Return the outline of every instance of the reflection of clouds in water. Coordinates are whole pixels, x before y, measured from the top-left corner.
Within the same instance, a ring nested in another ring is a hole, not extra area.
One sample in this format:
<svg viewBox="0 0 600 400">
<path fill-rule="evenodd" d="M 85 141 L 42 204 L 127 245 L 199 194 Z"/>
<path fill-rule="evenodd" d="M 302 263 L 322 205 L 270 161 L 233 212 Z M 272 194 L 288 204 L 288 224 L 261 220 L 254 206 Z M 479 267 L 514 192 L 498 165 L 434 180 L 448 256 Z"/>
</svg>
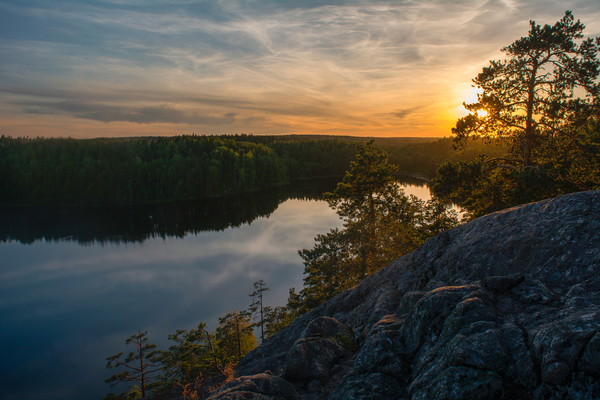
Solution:
<svg viewBox="0 0 600 400">
<path fill-rule="evenodd" d="M 343 223 L 324 201 L 287 200 L 268 218 L 259 218 L 251 224 L 219 232 L 204 232 L 187 235 L 183 238 L 153 239 L 134 244 L 81 246 L 72 242 L 36 242 L 31 245 L 4 243 L 0 245 L 0 257 L 3 261 L 0 273 L 0 328 L 12 352 L 5 354 L 4 365 L 22 365 L 22 360 L 37 360 L 35 371 L 23 367 L 29 380 L 33 379 L 50 392 L 74 384 L 61 379 L 76 376 L 77 390 L 83 393 L 95 392 L 100 397 L 110 390 L 101 381 L 108 375 L 104 367 L 104 357 L 124 349 L 123 340 L 139 330 L 148 330 L 152 341 L 164 349 L 170 344 L 166 337 L 177 329 L 191 329 L 202 321 L 214 330 L 220 316 L 235 309 L 244 309 L 249 305 L 253 282 L 262 278 L 271 290 L 265 293 L 265 302 L 272 306 L 285 304 L 290 286 L 301 290 L 304 267 L 297 249 L 312 247 L 316 235 Z M 429 195 L 427 187 L 408 185 L 405 192 L 424 198 Z M 32 346 L 28 339 L 33 332 L 44 332 L 44 345 Z M 42 371 L 51 370 L 59 363 L 61 375 L 50 379 Z M 64 356 L 65 343 L 73 343 L 72 356 Z M 17 381 L 21 378 L 14 372 L 4 378 Z"/>
<path fill-rule="evenodd" d="M 293 220 L 283 207 L 268 219 L 260 219 L 251 225 L 223 232 L 188 235 L 184 239 L 150 240 L 141 245 L 78 246 L 74 243 L 35 243 L 30 246 L 11 244 L 0 246 L 0 254 L 11 258 L 10 271 L 2 274 L 0 301 L 0 327 L 8 341 L 20 354 L 6 354 L 5 364 L 21 365 L 19 360 L 36 359 L 36 370 L 25 369 L 48 393 L 71 386 L 58 377 L 48 378 L 35 371 L 51 370 L 56 364 L 73 366 L 60 368 L 62 374 L 77 378 L 78 384 L 101 396 L 109 390 L 101 381 L 107 376 L 103 360 L 107 355 L 124 349 L 123 341 L 134 332 L 148 330 L 152 340 L 162 348 L 168 347 L 167 335 L 179 328 L 188 329 L 196 326 L 201 321 L 208 323 L 210 329 L 214 329 L 220 316 L 234 309 L 243 309 L 248 306 L 253 280 L 266 279 L 272 289 L 268 294 L 270 304 L 281 304 L 285 299 L 277 294 L 282 287 L 285 294 L 292 281 L 301 281 L 302 269 L 294 238 L 309 234 L 310 240 L 325 224 L 323 215 L 318 213 L 319 223 L 314 222 L 314 234 L 308 231 L 313 223 L 307 210 L 303 212 L 303 226 L 295 230 L 277 221 L 279 215 L 289 222 Z M 39 330 L 48 338 L 43 345 L 32 345 L 21 339 Z M 325 203 L 307 202 L 308 207 L 320 207 L 333 215 L 331 220 L 338 220 Z M 83 334 L 87 342 L 94 343 L 94 349 L 80 346 Z M 69 350 L 73 355 L 65 355 L 64 343 L 71 343 Z M 7 378 L 18 381 L 19 377 L 8 374 Z M 286 229 L 292 233 L 281 234 Z"/>
<path fill-rule="evenodd" d="M 9 261 L 0 272 L 0 288 L 4 294 L 0 298 L 0 313 L 10 308 L 38 307 L 38 312 L 29 315 L 68 313 L 75 305 L 66 305 L 76 298 L 82 301 L 75 306 L 88 307 L 102 297 L 110 296 L 127 304 L 135 295 L 144 298 L 164 298 L 153 313 L 158 314 L 170 307 L 184 307 L 217 301 L 226 307 L 243 308 L 247 306 L 247 293 L 251 292 L 253 281 L 264 278 L 272 289 L 270 295 L 280 303 L 284 301 L 290 286 L 301 287 L 303 267 L 296 250 L 312 245 L 313 237 L 341 222 L 325 202 L 290 200 L 281 205 L 270 218 L 260 218 L 252 224 L 220 232 L 187 235 L 183 240 L 174 238 L 149 240 L 140 244 L 92 246 L 83 247 L 71 242 L 37 242 L 31 245 L 7 243 L 0 246 L 0 256 Z M 229 293 L 230 298 L 222 298 L 221 293 Z"/>
</svg>

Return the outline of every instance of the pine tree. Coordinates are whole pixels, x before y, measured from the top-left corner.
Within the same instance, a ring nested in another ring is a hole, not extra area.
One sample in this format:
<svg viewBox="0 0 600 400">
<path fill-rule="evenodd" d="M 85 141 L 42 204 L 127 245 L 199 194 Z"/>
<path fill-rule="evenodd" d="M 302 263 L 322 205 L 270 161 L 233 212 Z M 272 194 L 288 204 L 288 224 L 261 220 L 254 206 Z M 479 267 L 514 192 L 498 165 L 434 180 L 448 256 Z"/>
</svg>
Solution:
<svg viewBox="0 0 600 400">
<path fill-rule="evenodd" d="M 239 312 L 235 310 L 219 318 L 219 325 L 216 330 L 216 337 L 223 359 L 227 362 L 237 363 L 240 359 L 257 345 L 257 341 L 252 330 L 252 324 L 250 320 L 250 314 L 246 311 Z"/>
<path fill-rule="evenodd" d="M 434 180 L 433 191 L 440 197 L 457 200 L 476 216 L 512 206 L 580 190 L 586 190 L 600 186 L 600 178 L 595 167 L 600 160 L 599 136 L 597 125 L 600 118 L 600 84 L 596 81 L 600 71 L 599 49 L 600 38 L 583 38 L 584 24 L 575 20 L 571 12 L 567 11 L 562 19 L 553 25 L 540 26 L 531 20 L 529 33 L 503 49 L 507 59 L 492 61 L 473 81 L 474 86 L 482 90 L 477 102 L 464 105 L 470 114 L 458 120 L 452 132 L 459 148 L 463 148 L 469 137 L 504 144 L 509 150 L 505 157 L 483 157 L 471 162 L 446 163 L 438 169 L 439 178 Z"/>
<path fill-rule="evenodd" d="M 162 352 L 160 359 L 162 363 L 162 373 L 159 377 L 162 384 L 161 390 L 166 390 L 178 386 L 185 386 L 200 381 L 204 378 L 216 375 L 223 373 L 222 362 L 219 358 L 218 350 L 215 346 L 215 335 L 209 333 L 204 323 L 199 323 L 198 328 L 187 330 L 178 329 L 175 334 L 170 334 L 167 338 L 175 343 L 166 351 Z"/>
<path fill-rule="evenodd" d="M 421 202 L 415 196 L 407 197 L 394 178 L 395 166 L 389 164 L 386 153 L 371 142 L 357 145 L 356 161 L 352 162 L 349 170 L 334 192 L 325 194 L 326 200 L 344 220 L 344 228 L 317 235 L 314 248 L 298 251 L 305 264 L 304 287 L 300 293 L 302 300 L 300 312 L 310 310 L 344 290 L 359 283 L 362 279 L 383 267 L 396 258 L 412 251 L 430 236 L 457 224 L 456 212 L 449 212 L 444 204 L 436 200 Z M 295 293 L 290 292 L 289 308 L 297 308 L 298 300 Z"/>
<path fill-rule="evenodd" d="M 249 307 L 249 310 L 254 320 L 259 320 L 253 324 L 253 327 L 260 327 L 261 331 L 261 342 L 264 341 L 265 337 L 264 329 L 265 325 L 265 319 L 263 301 L 263 292 L 270 290 L 265 284 L 262 279 L 254 283 L 255 291 L 248 295 L 252 298 L 252 302 Z"/>
<path fill-rule="evenodd" d="M 108 362 L 106 368 L 110 369 L 123 366 L 128 370 L 113 375 L 105 380 L 112 387 L 121 383 L 126 383 L 128 387 L 121 396 L 128 398 L 133 394 L 133 398 L 137 398 L 137 392 L 142 398 L 146 396 L 149 383 L 155 378 L 151 374 L 160 370 L 160 358 L 161 351 L 156 349 L 157 345 L 148 343 L 147 330 L 143 333 L 139 332 L 133 335 L 125 341 L 126 345 L 132 344 L 136 347 L 135 351 L 130 352 L 123 362 L 121 359 L 123 352 L 105 358 Z"/>
</svg>

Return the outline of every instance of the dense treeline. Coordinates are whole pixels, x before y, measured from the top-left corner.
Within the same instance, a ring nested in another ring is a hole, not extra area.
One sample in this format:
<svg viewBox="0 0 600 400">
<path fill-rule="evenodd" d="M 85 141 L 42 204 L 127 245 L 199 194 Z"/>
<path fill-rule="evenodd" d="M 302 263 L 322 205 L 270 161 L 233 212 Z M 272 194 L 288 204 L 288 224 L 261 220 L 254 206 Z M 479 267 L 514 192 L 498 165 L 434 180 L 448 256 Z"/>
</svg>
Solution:
<svg viewBox="0 0 600 400">
<path fill-rule="evenodd" d="M 429 142 L 437 140 L 437 138 L 425 137 L 380 137 L 358 136 L 330 135 L 314 135 L 306 134 L 298 135 L 294 134 L 286 135 L 256 135 L 242 134 L 227 135 L 227 137 L 236 140 L 269 145 L 275 142 L 296 142 L 319 141 L 337 141 L 357 143 L 366 143 L 373 141 L 376 146 L 403 146 L 411 144 Z"/>
<path fill-rule="evenodd" d="M 285 167 L 274 151 L 262 145 L 216 138 L 204 138 L 192 136 L 169 137 L 153 141 L 139 140 L 99 139 L 86 141 L 70 139 L 13 139 L 4 137 L 0 139 L 0 168 L 2 179 L 1 201 L 5 203 L 47 203 L 126 204 L 187 198 L 217 196 L 227 193 L 249 191 L 284 183 L 288 178 Z"/>
<path fill-rule="evenodd" d="M 154 140 L 142 139 L 103 139 L 85 140 L 63 139 L 15 139 L 2 136 L 0 140 L 0 202 L 6 204 L 37 204 L 48 203 L 71 204 L 129 204 L 190 198 L 211 197 L 234 193 L 248 192 L 289 183 L 293 179 L 325 174 L 335 164 L 347 166 L 353 155 L 352 146 L 326 142 L 278 144 L 277 151 L 264 145 L 222 137 L 179 136 Z"/>
<path fill-rule="evenodd" d="M 277 154 L 286 158 L 293 158 L 292 165 L 296 162 L 301 162 L 303 171 L 311 176 L 324 176 L 328 175 L 343 176 L 356 152 L 355 144 L 371 142 L 386 151 L 390 163 L 397 166 L 400 173 L 417 175 L 430 179 L 435 177 L 438 167 L 445 162 L 451 162 L 475 160 L 479 155 L 484 154 L 490 157 L 500 157 L 506 155 L 508 149 L 504 146 L 491 145 L 482 141 L 470 140 L 461 152 L 457 152 L 455 144 L 452 138 L 426 138 L 400 137 L 378 138 L 342 136 L 296 135 L 274 136 L 257 136 L 241 134 L 241 135 L 226 136 L 238 141 L 248 141 L 267 145 L 275 150 Z M 292 177 L 302 177 L 301 174 L 291 172 Z"/>
<path fill-rule="evenodd" d="M 485 154 L 491 157 L 500 157 L 506 154 L 506 147 L 490 145 L 480 141 L 470 140 L 467 144 L 462 152 L 457 152 L 451 138 L 443 138 L 431 142 L 410 144 L 406 146 L 382 146 L 388 155 L 389 163 L 396 165 L 401 173 L 419 175 L 429 179 L 434 178 L 437 170 L 440 165 L 446 162 L 452 162 L 474 160 L 481 154 Z"/>
<path fill-rule="evenodd" d="M 245 135 L 221 136 L 192 136 L 153 138 L 97 139 L 86 140 L 0 137 L 0 204 L 134 204 L 196 198 L 221 196 L 226 194 L 243 193 L 283 185 L 295 180 L 326 176 L 343 176 L 356 154 L 354 142 L 337 140 L 303 140 Z M 430 178 L 434 176 L 438 164 L 459 157 L 452 149 L 451 139 L 441 139 L 432 142 L 416 143 L 400 146 L 384 145 L 392 161 L 402 172 L 421 175 Z M 481 154 L 481 144 L 471 153 Z"/>
<path fill-rule="evenodd" d="M 287 167 L 289 175 L 291 179 L 304 179 L 313 177 L 332 176 L 343 176 L 356 154 L 356 148 L 348 142 L 336 141 L 317 141 L 299 142 L 285 141 L 283 142 L 275 142 L 269 145 L 279 156 Z"/>
</svg>

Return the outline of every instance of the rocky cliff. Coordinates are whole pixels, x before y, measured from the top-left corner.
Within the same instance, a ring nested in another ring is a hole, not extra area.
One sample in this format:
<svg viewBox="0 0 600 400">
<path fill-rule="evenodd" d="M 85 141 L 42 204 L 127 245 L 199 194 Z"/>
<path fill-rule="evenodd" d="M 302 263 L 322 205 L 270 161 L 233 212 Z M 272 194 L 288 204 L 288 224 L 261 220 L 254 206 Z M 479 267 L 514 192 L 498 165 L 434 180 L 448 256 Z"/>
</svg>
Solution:
<svg viewBox="0 0 600 400">
<path fill-rule="evenodd" d="M 434 237 L 413 253 L 403 256 L 363 282 L 296 320 L 287 328 L 244 357 L 237 369 L 238 378 L 212 393 L 210 399 L 479 399 L 600 399 L 600 190 L 574 194 L 510 209 L 483 217 Z"/>
</svg>

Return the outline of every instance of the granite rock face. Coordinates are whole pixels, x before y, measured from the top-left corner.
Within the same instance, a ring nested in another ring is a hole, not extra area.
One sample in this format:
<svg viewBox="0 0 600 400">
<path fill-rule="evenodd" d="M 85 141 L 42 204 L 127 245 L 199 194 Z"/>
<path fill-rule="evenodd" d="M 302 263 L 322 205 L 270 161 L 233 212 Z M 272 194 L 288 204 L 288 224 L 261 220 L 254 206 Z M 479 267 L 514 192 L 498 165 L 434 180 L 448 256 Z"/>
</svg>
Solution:
<svg viewBox="0 0 600 400">
<path fill-rule="evenodd" d="M 360 284 L 294 321 L 291 325 L 248 354 L 240 363 L 236 371 L 239 377 L 211 395 L 210 399 L 336 399 L 600 399 L 600 191 L 590 191 L 560 197 L 503 211 L 483 217 L 434 237 L 414 252 L 398 259 Z"/>
</svg>

